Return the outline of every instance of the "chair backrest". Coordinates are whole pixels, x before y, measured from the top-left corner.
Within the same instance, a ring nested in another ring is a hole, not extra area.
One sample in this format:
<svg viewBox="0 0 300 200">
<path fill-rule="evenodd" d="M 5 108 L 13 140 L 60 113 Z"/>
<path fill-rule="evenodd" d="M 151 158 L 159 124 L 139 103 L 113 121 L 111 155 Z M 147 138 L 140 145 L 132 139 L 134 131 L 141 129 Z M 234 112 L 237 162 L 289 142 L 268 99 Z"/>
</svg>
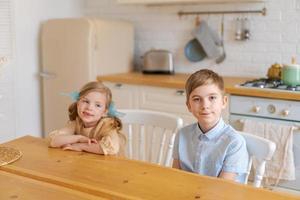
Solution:
<svg viewBox="0 0 300 200">
<path fill-rule="evenodd" d="M 183 120 L 179 117 L 175 115 L 156 111 L 133 109 L 124 109 L 119 111 L 126 114 L 120 118 L 123 124 L 123 130 L 127 137 L 127 149 L 126 156 L 131 159 L 135 159 L 155 163 L 166 166 L 171 166 L 172 157 L 172 153 L 174 144 L 175 136 L 177 132 L 183 125 Z"/>
<path fill-rule="evenodd" d="M 273 142 L 264 138 L 248 133 L 242 132 L 241 132 L 239 130 L 238 134 L 239 133 L 245 138 L 248 152 L 249 154 L 249 162 L 245 183 L 247 185 L 249 176 L 253 162 L 253 158 L 255 158 L 256 164 L 254 171 L 254 175 L 253 186 L 256 187 L 260 187 L 264 175 L 266 162 L 267 161 L 271 160 L 276 148 L 276 144 Z"/>
</svg>

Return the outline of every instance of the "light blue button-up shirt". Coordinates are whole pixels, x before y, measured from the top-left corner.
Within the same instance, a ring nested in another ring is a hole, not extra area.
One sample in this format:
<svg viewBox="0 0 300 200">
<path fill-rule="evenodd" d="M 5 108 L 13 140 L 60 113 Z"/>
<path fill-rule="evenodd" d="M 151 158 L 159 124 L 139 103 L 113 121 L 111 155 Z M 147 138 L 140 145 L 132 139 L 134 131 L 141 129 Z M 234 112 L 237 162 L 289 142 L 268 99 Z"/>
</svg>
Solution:
<svg viewBox="0 0 300 200">
<path fill-rule="evenodd" d="M 221 171 L 236 173 L 238 174 L 236 181 L 243 183 L 247 169 L 248 161 L 248 154 L 244 138 L 235 131 L 231 126 L 227 124 L 221 119 L 220 119 L 216 126 L 212 129 L 204 134 L 196 123 L 189 125 L 181 129 L 177 135 L 175 141 L 173 154 L 173 158 L 179 160 L 180 166 L 183 170 L 210 176 L 218 177 Z"/>
</svg>

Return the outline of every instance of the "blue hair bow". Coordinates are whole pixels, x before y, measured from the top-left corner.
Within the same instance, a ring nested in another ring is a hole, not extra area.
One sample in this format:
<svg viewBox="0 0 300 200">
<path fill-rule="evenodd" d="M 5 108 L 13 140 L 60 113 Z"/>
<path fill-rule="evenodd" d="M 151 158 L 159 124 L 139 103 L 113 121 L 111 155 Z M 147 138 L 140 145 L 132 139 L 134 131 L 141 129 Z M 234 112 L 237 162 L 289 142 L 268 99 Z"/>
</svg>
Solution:
<svg viewBox="0 0 300 200">
<path fill-rule="evenodd" d="M 108 109 L 108 115 L 112 117 L 122 117 L 126 114 L 118 111 L 117 110 L 115 106 L 114 102 L 111 102 Z M 79 92 L 75 91 L 74 91 L 70 93 L 66 93 L 62 92 L 59 94 L 70 97 L 73 101 L 78 101 L 79 99 Z"/>
<path fill-rule="evenodd" d="M 114 102 L 111 102 L 108 109 L 108 115 L 112 117 L 122 117 L 126 114 L 118 111 L 117 110 L 115 106 Z"/>
</svg>

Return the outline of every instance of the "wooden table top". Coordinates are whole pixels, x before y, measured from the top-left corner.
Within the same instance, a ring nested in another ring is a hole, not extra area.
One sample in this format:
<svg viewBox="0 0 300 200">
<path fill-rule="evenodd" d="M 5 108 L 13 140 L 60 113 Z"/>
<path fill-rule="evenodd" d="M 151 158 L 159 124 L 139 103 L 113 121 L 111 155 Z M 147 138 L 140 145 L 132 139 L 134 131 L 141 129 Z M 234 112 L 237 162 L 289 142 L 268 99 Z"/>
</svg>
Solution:
<svg viewBox="0 0 300 200">
<path fill-rule="evenodd" d="M 45 199 L 45 194 L 48 200 L 79 200 L 77 199 L 86 200 L 104 200 L 104 198 L 99 197 L 85 193 L 74 190 L 64 187 L 36 180 L 6 172 L 0 170 L 0 189 L 1 187 L 0 198 L 1 200 L 10 199 L 33 200 L 38 200 Z"/>
<path fill-rule="evenodd" d="M 160 75 L 144 74 L 136 72 L 131 72 L 127 73 L 123 73 L 99 76 L 98 75 L 97 80 L 102 81 L 114 82 L 118 83 L 131 84 L 162 87 L 180 89 L 184 89 L 185 83 L 188 78 L 190 74 L 186 74 L 180 73 L 172 75 Z M 269 89 L 270 90 L 253 88 L 237 87 L 240 84 L 250 80 L 254 80 L 254 77 L 228 77 L 224 76 L 225 90 L 226 93 L 230 94 L 246 96 L 250 96 L 267 98 L 271 98 L 287 100 L 300 100 L 300 92 L 295 92 L 281 91 Z"/>
<path fill-rule="evenodd" d="M 181 200 L 186 199 L 225 200 L 255 199 L 274 200 L 289 200 L 300 199 L 299 197 L 252 187 L 252 186 L 243 185 L 229 181 L 190 173 L 179 170 L 127 159 L 111 156 L 104 156 L 93 154 L 80 152 L 64 151 L 60 149 L 48 148 L 46 140 L 29 136 L 26 136 L 1 145 L 15 147 L 23 152 L 22 158 L 11 164 L 1 167 L 1 170 L 41 181 L 66 187 L 75 190 L 110 199 L 176 199 Z"/>
</svg>

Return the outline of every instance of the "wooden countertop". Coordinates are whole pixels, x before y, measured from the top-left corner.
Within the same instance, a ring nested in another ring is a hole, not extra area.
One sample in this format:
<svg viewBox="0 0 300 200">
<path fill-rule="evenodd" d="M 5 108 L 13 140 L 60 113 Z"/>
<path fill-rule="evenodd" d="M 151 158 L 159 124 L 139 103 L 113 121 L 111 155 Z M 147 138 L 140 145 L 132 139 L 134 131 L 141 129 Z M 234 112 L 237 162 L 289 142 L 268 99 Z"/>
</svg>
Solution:
<svg viewBox="0 0 300 200">
<path fill-rule="evenodd" d="M 30 136 L 26 136 L 1 145 L 13 147 L 22 151 L 23 155 L 20 159 L 11 164 L 0 167 L 0 172 L 3 171 L 55 185 L 75 190 L 97 196 L 110 199 L 130 199 L 134 200 L 141 199 L 151 199 L 155 200 L 176 199 L 180 200 L 185 199 L 201 199 L 206 200 L 210 199 L 227 200 L 251 200 L 255 199 L 276 200 L 300 200 L 300 197 L 253 187 L 232 182 L 227 180 L 190 173 L 175 169 L 160 166 L 143 162 L 130 160 L 123 158 L 112 156 L 104 156 L 82 152 L 64 151 L 60 149 L 48 148 L 46 140 Z"/>
<path fill-rule="evenodd" d="M 110 75 L 98 76 L 97 78 L 98 80 L 112 82 L 128 84 L 133 84 L 149 86 L 167 87 L 168 88 L 184 89 L 185 82 L 190 74 L 185 74 L 163 75 L 156 75 L 144 74 L 136 72 L 129 72 L 131 73 L 114 74 Z M 252 80 L 255 78 L 237 77 L 223 77 L 225 84 L 225 89 L 226 93 L 233 94 L 233 95 L 252 96 L 259 97 L 280 99 L 289 100 L 300 100 L 300 92 L 296 92 L 276 91 L 270 89 L 264 90 L 266 89 L 259 89 L 251 88 L 237 87 L 237 85 L 243 83 L 248 80 Z"/>
</svg>

